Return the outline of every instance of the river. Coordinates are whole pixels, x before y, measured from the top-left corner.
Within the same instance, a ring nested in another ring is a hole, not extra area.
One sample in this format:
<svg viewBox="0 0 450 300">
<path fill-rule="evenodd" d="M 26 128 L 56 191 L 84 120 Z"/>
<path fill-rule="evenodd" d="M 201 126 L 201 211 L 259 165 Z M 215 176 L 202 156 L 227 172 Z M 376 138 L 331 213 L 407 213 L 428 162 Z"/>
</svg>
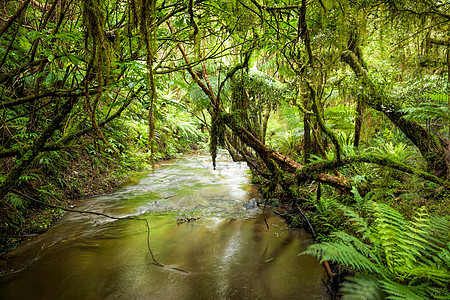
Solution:
<svg viewBox="0 0 450 300">
<path fill-rule="evenodd" d="M 243 204 L 251 199 L 258 199 L 258 192 L 249 182 L 248 168 L 243 164 L 231 162 L 223 152 L 219 157 L 217 169 L 213 170 L 210 158 L 205 154 L 159 163 L 154 171 L 144 173 L 132 183 L 125 184 L 113 193 L 79 200 L 76 209 L 95 211 L 119 217 L 136 216 L 146 219 L 150 225 L 150 243 L 155 259 L 167 267 L 159 267 L 155 265 L 147 248 L 147 229 L 144 222 L 133 220 L 112 220 L 101 216 L 67 213 L 58 223 L 45 233 L 32 237 L 6 256 L 7 262 L 0 277 L 0 299 L 230 299 L 329 299 L 321 280 L 325 275 L 323 269 L 313 257 L 297 255 L 313 242 L 311 236 L 302 230 L 289 230 L 282 219 L 269 211 L 263 214 L 260 208 L 245 208 Z"/>
</svg>

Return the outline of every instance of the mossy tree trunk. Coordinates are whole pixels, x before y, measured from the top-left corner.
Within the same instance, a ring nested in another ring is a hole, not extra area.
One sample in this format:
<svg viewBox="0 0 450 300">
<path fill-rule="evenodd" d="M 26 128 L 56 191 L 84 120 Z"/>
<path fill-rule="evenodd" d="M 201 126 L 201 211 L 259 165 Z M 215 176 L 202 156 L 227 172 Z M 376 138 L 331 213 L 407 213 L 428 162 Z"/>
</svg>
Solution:
<svg viewBox="0 0 450 300">
<path fill-rule="evenodd" d="M 146 54 L 147 64 L 147 74 L 146 83 L 150 92 L 149 97 L 148 117 L 149 127 L 148 139 L 149 141 L 150 159 L 152 166 L 155 160 L 155 126 L 154 107 L 156 104 L 157 94 L 154 68 L 157 57 L 157 33 L 156 0 L 151 0 L 149 1 L 143 0 L 141 10 L 141 31 L 142 37 L 145 42 L 147 56 Z"/>
<path fill-rule="evenodd" d="M 386 115 L 392 123 L 398 127 L 411 141 L 419 150 L 426 161 L 428 166 L 428 170 L 437 176 L 443 178 L 450 179 L 450 150 L 448 140 L 445 138 L 437 136 L 427 129 L 422 127 L 419 123 L 405 119 L 405 114 L 400 110 L 400 106 L 396 103 L 390 100 L 380 91 L 375 87 L 366 70 L 359 62 L 358 58 L 353 51 L 343 51 L 341 55 L 341 60 L 349 65 L 361 82 L 367 91 L 366 105 Z"/>
<path fill-rule="evenodd" d="M 363 119 L 364 107 L 362 101 L 358 99 L 357 102 L 357 106 L 356 111 L 357 115 L 355 119 L 354 141 L 353 147 L 358 147 L 359 145 L 361 135 Z"/>
</svg>

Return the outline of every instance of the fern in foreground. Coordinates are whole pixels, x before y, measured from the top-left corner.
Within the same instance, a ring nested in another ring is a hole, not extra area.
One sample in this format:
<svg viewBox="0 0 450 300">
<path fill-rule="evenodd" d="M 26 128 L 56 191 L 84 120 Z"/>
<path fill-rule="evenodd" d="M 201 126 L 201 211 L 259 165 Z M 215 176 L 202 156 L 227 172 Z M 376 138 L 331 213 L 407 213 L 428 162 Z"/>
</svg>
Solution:
<svg viewBox="0 0 450 300">
<path fill-rule="evenodd" d="M 357 211 L 340 204 L 335 205 L 349 218 L 351 225 L 355 227 L 354 235 L 343 232 L 336 232 L 331 235 L 332 242 L 311 245 L 308 249 L 300 254 L 308 254 L 319 258 L 321 262 L 325 260 L 337 263 L 355 271 L 358 275 L 354 277 L 347 278 L 348 281 L 342 284 L 341 291 L 345 294 L 344 299 L 448 299 L 450 276 L 450 226 L 449 219 L 430 216 L 423 207 L 416 212 L 412 221 L 408 221 L 398 212 L 389 206 L 371 201 L 366 201 Z"/>
</svg>

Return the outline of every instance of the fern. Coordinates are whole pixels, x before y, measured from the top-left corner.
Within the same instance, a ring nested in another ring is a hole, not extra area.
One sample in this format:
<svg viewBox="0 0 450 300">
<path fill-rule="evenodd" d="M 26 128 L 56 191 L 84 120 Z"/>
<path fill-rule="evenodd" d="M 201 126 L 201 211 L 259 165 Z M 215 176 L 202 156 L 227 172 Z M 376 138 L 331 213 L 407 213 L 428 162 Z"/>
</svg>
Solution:
<svg viewBox="0 0 450 300">
<path fill-rule="evenodd" d="M 189 120 L 186 121 L 182 120 L 176 120 L 176 123 L 174 124 L 179 131 L 179 134 L 186 138 L 190 138 L 195 139 L 201 137 L 202 135 L 201 131 L 198 129 L 196 124 Z"/>
<path fill-rule="evenodd" d="M 354 143 L 355 137 L 354 133 L 353 132 L 346 134 L 348 133 L 342 132 L 338 132 L 336 135 L 341 145 L 346 146 L 352 147 Z"/>
<path fill-rule="evenodd" d="M 282 153 L 291 157 L 295 158 L 299 156 L 299 151 L 302 147 L 302 134 L 293 132 L 289 130 L 283 132 L 279 132 L 272 140 L 274 148 L 278 151 Z"/>
<path fill-rule="evenodd" d="M 21 198 L 18 196 L 14 194 L 8 194 L 8 201 L 9 201 L 13 204 L 14 208 L 19 209 L 23 208 L 26 202 Z"/>
<path fill-rule="evenodd" d="M 370 230 L 369 225 L 366 219 L 363 217 L 357 212 L 344 205 L 339 204 L 335 204 L 336 207 L 343 212 L 344 216 L 348 217 L 351 224 L 355 227 L 357 232 L 361 234 L 362 234 L 362 238 L 363 240 L 367 238 L 370 234 Z"/>
<path fill-rule="evenodd" d="M 428 102 L 422 102 L 416 107 L 405 108 L 400 111 L 406 113 L 405 119 L 407 120 L 422 121 L 442 119 L 443 121 L 448 123 L 450 120 L 450 109 L 446 102 L 440 103 Z M 432 93 L 428 95 L 433 95 Z"/>
<path fill-rule="evenodd" d="M 353 129 L 354 125 L 353 119 L 356 115 L 355 109 L 351 107 L 342 105 L 340 106 L 328 107 L 324 112 L 326 121 L 328 119 L 327 125 L 332 128 L 344 130 L 349 130 Z M 344 140 L 347 140 L 347 144 L 351 144 L 351 139 L 354 139 L 354 136 L 349 135 L 345 135 Z"/>
<path fill-rule="evenodd" d="M 312 255 L 316 257 L 320 257 L 321 262 L 327 260 L 340 263 L 349 267 L 356 270 L 365 271 L 382 274 L 382 269 L 380 269 L 378 265 L 373 262 L 367 257 L 359 252 L 353 245 L 347 245 L 343 243 L 329 242 L 325 242 L 320 244 L 315 244 L 308 247 L 308 249 L 301 253 L 301 255 L 306 254 Z"/>
<path fill-rule="evenodd" d="M 351 243 L 356 250 L 361 254 L 375 262 L 377 265 L 381 264 L 378 257 L 374 255 L 372 246 L 366 244 L 358 238 L 348 234 L 344 232 L 336 232 L 331 235 L 331 238 L 342 242 L 347 244 Z"/>
<path fill-rule="evenodd" d="M 357 276 L 359 277 L 348 277 L 347 281 L 342 284 L 341 292 L 344 292 L 343 300 L 359 299 L 372 299 L 376 300 L 384 298 L 378 281 L 373 277 Z"/>
<path fill-rule="evenodd" d="M 347 299 L 358 298 L 376 299 L 383 293 L 387 294 L 387 299 L 422 299 L 446 294 L 450 277 L 450 226 L 448 218 L 431 217 L 424 208 L 419 209 L 411 221 L 407 221 L 402 214 L 387 205 L 377 203 L 363 198 L 354 190 L 355 199 L 359 204 L 359 212 L 349 207 L 339 204 L 334 205 L 349 218 L 350 223 L 356 230 L 354 235 L 343 232 L 335 232 L 330 236 L 333 241 L 312 245 L 300 254 L 308 254 L 317 257 L 322 261 L 327 260 L 340 264 L 363 274 L 371 274 L 376 277 L 376 282 L 371 282 L 375 279 L 362 276 L 351 278 L 342 287 L 342 291 L 348 295 Z M 363 217 L 360 213 L 365 213 L 368 217 Z"/>
<path fill-rule="evenodd" d="M 375 154 L 383 156 L 386 156 L 393 160 L 398 162 L 407 164 L 413 158 L 414 154 L 414 152 L 409 149 L 407 144 L 401 142 L 397 144 L 392 143 L 394 142 L 388 141 L 390 142 L 383 142 L 383 144 L 378 147 L 371 147 L 368 149 L 374 150 Z"/>
<path fill-rule="evenodd" d="M 422 300 L 428 298 L 426 294 L 423 290 L 425 286 L 417 287 L 406 286 L 389 280 L 381 280 L 379 282 L 383 290 L 389 295 L 386 299 L 401 300 L 399 299 L 406 300 Z"/>
</svg>

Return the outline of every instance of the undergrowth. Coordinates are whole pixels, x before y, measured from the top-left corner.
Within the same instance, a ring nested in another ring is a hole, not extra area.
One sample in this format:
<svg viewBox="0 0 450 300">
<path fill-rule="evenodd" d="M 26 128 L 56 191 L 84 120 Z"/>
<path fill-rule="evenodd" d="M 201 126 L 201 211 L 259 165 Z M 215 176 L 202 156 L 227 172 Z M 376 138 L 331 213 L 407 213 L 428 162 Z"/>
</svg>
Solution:
<svg viewBox="0 0 450 300">
<path fill-rule="evenodd" d="M 450 222 L 448 218 L 430 215 L 425 207 L 418 208 L 411 220 L 407 220 L 402 214 L 388 205 L 373 201 L 371 195 L 362 198 L 354 188 L 355 203 L 353 207 L 334 202 L 332 206 L 346 217 L 347 221 L 345 230 L 336 231 L 329 235 L 327 241 L 312 245 L 300 254 L 308 254 L 319 258 L 321 262 L 328 261 L 341 265 L 355 272 L 356 276 L 348 277 L 339 290 L 344 293 L 344 299 L 443 299 L 449 294 L 450 270 Z"/>
</svg>

